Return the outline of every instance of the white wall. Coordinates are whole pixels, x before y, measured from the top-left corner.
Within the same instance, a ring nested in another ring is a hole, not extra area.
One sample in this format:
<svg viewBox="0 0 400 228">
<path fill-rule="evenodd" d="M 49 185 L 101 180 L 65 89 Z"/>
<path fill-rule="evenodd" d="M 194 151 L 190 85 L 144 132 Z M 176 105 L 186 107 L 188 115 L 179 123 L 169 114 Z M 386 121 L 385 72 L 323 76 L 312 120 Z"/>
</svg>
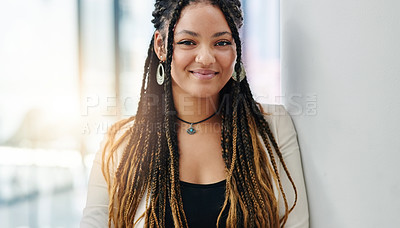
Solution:
<svg viewBox="0 0 400 228">
<path fill-rule="evenodd" d="M 400 0 L 301 0 L 281 0 L 282 45 L 282 91 L 286 106 L 292 114 L 299 137 L 310 207 L 311 224 L 313 228 L 361 228 L 400 227 Z"/>
</svg>

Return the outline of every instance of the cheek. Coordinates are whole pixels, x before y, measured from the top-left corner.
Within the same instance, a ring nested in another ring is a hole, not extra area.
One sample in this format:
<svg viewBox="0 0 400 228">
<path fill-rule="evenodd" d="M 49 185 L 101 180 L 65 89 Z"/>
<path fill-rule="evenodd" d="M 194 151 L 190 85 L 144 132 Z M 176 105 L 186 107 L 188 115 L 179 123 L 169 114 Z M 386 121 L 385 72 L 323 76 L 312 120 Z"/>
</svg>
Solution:
<svg viewBox="0 0 400 228">
<path fill-rule="evenodd" d="M 227 73 L 232 74 L 234 70 L 234 68 L 236 61 L 236 51 L 233 50 L 226 53 L 222 53 L 219 57 L 219 61 L 220 63 Z"/>
<path fill-rule="evenodd" d="M 173 54 L 172 61 L 172 70 L 176 71 L 180 71 L 185 70 L 187 65 L 189 65 L 192 60 L 191 61 L 191 56 L 188 52 L 178 51 L 180 50 L 175 50 Z"/>
</svg>

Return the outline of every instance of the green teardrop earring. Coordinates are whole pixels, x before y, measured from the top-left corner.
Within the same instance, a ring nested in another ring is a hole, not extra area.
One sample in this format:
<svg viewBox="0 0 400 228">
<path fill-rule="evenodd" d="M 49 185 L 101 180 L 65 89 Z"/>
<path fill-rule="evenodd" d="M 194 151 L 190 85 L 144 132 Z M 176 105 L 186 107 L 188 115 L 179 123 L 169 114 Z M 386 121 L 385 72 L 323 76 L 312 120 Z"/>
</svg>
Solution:
<svg viewBox="0 0 400 228">
<path fill-rule="evenodd" d="M 240 70 L 239 77 L 237 77 L 237 75 L 236 71 L 233 72 L 232 77 L 233 80 L 240 82 L 246 77 L 246 72 L 244 67 L 242 63 L 240 63 Z"/>
<path fill-rule="evenodd" d="M 163 85 L 165 77 L 165 72 L 163 64 L 164 63 L 160 60 L 160 62 L 157 68 L 156 78 L 157 82 L 159 85 Z M 163 57 L 161 55 L 160 59 Z"/>
</svg>

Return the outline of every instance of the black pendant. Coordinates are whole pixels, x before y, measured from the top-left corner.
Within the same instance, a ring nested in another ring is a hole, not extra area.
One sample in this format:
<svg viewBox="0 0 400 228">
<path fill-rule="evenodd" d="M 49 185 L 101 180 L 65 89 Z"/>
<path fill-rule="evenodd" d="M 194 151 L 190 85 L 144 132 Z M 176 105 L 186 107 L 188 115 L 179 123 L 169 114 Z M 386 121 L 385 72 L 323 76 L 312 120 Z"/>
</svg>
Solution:
<svg viewBox="0 0 400 228">
<path fill-rule="evenodd" d="M 193 125 L 201 123 L 205 121 L 206 121 L 214 116 L 217 112 L 214 113 L 210 116 L 203 120 L 197 122 L 193 122 L 193 123 L 183 120 L 177 116 L 175 117 L 179 120 L 187 124 L 190 124 L 190 126 L 187 130 L 187 133 L 190 135 L 192 135 L 196 133 L 197 132 L 193 127 Z"/>
<path fill-rule="evenodd" d="M 187 129 L 187 133 L 190 135 L 192 135 L 196 133 L 196 130 L 192 127 L 192 123 L 190 127 L 190 128 Z"/>
</svg>

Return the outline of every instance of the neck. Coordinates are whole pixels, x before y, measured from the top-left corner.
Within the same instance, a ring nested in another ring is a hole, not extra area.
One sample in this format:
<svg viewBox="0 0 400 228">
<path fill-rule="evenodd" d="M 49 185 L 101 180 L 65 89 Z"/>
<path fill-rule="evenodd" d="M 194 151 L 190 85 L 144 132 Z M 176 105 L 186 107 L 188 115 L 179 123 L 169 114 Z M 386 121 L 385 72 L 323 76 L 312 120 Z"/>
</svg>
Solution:
<svg viewBox="0 0 400 228">
<path fill-rule="evenodd" d="M 189 122 L 196 122 L 205 119 L 213 114 L 218 110 L 219 106 L 219 99 L 218 94 L 217 96 L 204 98 L 198 98 L 182 96 L 174 96 L 174 100 L 175 106 L 177 112 L 177 116 L 182 119 Z M 213 118 L 209 119 L 212 120 Z"/>
</svg>

